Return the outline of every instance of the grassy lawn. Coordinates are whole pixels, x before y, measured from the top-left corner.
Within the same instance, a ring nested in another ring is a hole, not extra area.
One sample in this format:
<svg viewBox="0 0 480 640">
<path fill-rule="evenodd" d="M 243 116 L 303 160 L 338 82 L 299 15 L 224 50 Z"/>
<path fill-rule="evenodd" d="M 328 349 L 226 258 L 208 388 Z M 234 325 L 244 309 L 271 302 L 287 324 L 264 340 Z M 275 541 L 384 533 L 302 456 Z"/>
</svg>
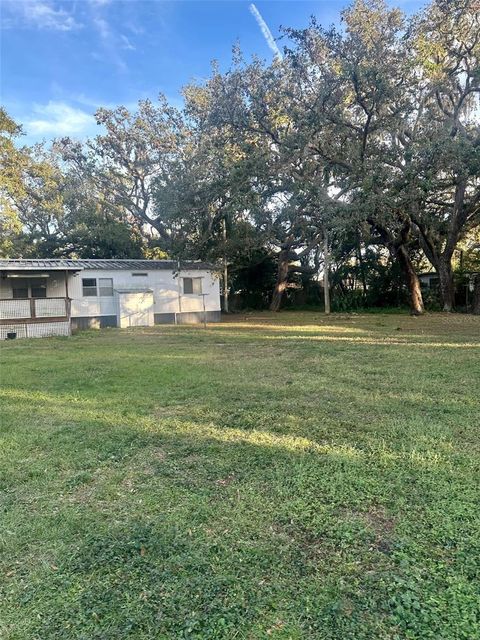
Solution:
<svg viewBox="0 0 480 640">
<path fill-rule="evenodd" d="M 416 319 L 406 315 L 334 316 L 286 312 L 280 315 L 258 314 L 203 328 L 163 327 L 135 331 L 105 330 L 68 337 L 1 344 L 0 537 L 0 636 L 2 640 L 199 638 L 204 639 L 400 639 L 471 640 L 480 637 L 480 318 L 438 314 Z"/>
</svg>

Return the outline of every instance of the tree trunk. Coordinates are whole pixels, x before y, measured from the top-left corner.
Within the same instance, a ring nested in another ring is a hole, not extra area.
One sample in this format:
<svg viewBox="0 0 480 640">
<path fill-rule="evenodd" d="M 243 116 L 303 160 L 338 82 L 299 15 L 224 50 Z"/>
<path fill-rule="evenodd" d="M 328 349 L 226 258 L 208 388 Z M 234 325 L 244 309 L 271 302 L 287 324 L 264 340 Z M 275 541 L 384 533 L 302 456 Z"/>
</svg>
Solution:
<svg viewBox="0 0 480 640">
<path fill-rule="evenodd" d="M 275 312 L 279 311 L 284 291 L 285 291 L 288 279 L 289 269 L 289 263 L 290 249 L 282 249 L 279 254 L 278 261 L 277 281 L 274 290 L 270 306 L 270 310 Z"/>
<path fill-rule="evenodd" d="M 223 234 L 224 251 L 223 262 L 223 287 L 224 309 L 224 313 L 229 313 L 228 285 L 228 265 L 226 251 L 226 244 L 227 236 L 226 225 L 226 221 L 224 217 L 223 220 L 222 228 Z"/>
<path fill-rule="evenodd" d="M 480 315 L 480 275 L 476 275 L 474 281 L 473 301 L 472 308 L 472 313 L 476 315 Z"/>
<path fill-rule="evenodd" d="M 395 248 L 395 253 L 399 262 L 409 293 L 411 313 L 413 315 L 422 315 L 424 312 L 424 306 L 420 283 L 419 279 L 413 265 L 407 250 L 403 244 Z"/>
<path fill-rule="evenodd" d="M 224 307 L 224 311 L 225 313 L 229 313 L 229 308 L 228 285 L 228 268 L 226 260 L 224 261 L 223 278 L 223 291 Z"/>
<path fill-rule="evenodd" d="M 377 230 L 385 245 L 388 249 L 393 260 L 398 260 L 406 284 L 409 292 L 409 300 L 412 315 L 422 315 L 424 312 L 424 305 L 420 282 L 406 247 L 409 238 L 411 227 L 411 221 L 407 218 L 404 222 L 399 234 L 396 238 L 388 229 L 369 220 L 373 228 Z"/>
<path fill-rule="evenodd" d="M 452 267 L 451 263 L 453 254 L 457 244 L 461 228 L 465 224 L 463 200 L 465 192 L 465 186 L 462 182 L 457 188 L 455 199 L 455 211 L 460 212 L 461 216 L 457 213 L 449 225 L 449 229 L 445 239 L 446 243 L 442 250 L 438 241 L 419 220 L 415 220 L 415 223 L 420 232 L 420 236 L 425 254 L 427 258 L 435 269 L 439 278 L 441 300 L 443 311 L 449 312 L 453 310 L 455 303 L 455 294 Z"/>
<path fill-rule="evenodd" d="M 325 228 L 324 233 L 324 276 L 323 280 L 324 290 L 324 300 L 325 314 L 330 314 L 331 310 L 330 305 L 330 294 L 329 271 L 329 255 L 328 238 L 327 231 Z"/>
<path fill-rule="evenodd" d="M 455 298 L 454 291 L 453 272 L 452 274 L 451 262 L 443 256 L 440 256 L 437 266 L 437 271 L 439 279 L 441 299 L 443 308 L 443 311 L 449 312 L 453 311 Z"/>
<path fill-rule="evenodd" d="M 357 252 L 357 259 L 359 263 L 360 271 L 360 277 L 362 285 L 363 291 L 363 301 L 365 302 L 367 298 L 367 283 L 366 278 L 365 265 L 363 260 L 361 242 L 359 239 L 356 250 Z"/>
</svg>

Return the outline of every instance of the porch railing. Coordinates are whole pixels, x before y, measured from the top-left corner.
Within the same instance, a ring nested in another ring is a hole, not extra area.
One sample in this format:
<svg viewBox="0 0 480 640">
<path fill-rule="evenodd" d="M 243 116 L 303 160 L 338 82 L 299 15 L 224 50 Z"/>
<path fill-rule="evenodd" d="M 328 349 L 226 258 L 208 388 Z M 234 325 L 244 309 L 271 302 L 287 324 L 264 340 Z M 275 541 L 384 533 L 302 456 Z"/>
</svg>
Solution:
<svg viewBox="0 0 480 640">
<path fill-rule="evenodd" d="M 63 297 L 53 297 L 51 298 L 9 299 L 0 299 L 0 322 L 11 321 L 39 321 L 43 319 L 67 319 L 70 314 L 70 299 Z"/>
</svg>

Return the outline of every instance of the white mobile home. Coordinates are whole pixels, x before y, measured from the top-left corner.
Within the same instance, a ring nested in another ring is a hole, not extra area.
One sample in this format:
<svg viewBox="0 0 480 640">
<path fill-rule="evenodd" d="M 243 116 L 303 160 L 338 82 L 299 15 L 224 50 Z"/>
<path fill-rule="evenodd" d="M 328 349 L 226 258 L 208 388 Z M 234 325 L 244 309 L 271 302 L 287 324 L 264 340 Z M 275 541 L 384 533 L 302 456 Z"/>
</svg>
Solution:
<svg viewBox="0 0 480 640">
<path fill-rule="evenodd" d="M 0 264 L 0 338 L 15 337 L 41 337 L 51 335 L 70 335 L 72 329 L 115 327 L 151 326 L 155 324 L 176 323 L 216 322 L 220 320 L 220 295 L 218 278 L 212 266 L 201 262 L 179 262 L 166 260 L 139 260 L 1 259 Z"/>
</svg>

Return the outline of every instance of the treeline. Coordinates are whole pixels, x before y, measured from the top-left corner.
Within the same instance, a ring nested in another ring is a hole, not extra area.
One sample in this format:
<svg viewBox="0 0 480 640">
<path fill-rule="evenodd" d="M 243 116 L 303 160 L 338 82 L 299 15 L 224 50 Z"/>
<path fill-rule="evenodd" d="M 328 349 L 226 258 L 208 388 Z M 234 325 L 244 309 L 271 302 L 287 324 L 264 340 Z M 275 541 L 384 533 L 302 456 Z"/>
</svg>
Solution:
<svg viewBox="0 0 480 640">
<path fill-rule="evenodd" d="M 380 0 L 359 0 L 343 12 L 340 26 L 325 28 L 314 20 L 303 30 L 283 29 L 283 54 L 269 63 L 256 59 L 247 62 L 235 48 L 231 68 L 225 73 L 214 66 L 208 81 L 184 87 L 184 109 L 175 109 L 162 98 L 156 103 L 141 101 L 135 114 L 122 107 L 96 111 L 101 134 L 83 143 L 60 138 L 50 147 L 20 148 L 14 141 L 22 131 L 3 111 L 0 117 L 3 172 L 1 187 L 1 249 L 4 255 L 103 257 L 167 256 L 214 261 L 229 268 L 228 292 L 243 295 L 248 304 L 278 309 L 286 296 L 292 300 L 292 292 L 314 290 L 328 240 L 335 305 L 401 304 L 406 294 L 412 313 L 421 314 L 425 308 L 417 271 L 434 269 L 438 273 L 441 308 L 451 310 L 455 304 L 454 267 L 462 250 L 462 269 L 479 270 L 480 224 L 480 14 L 477 0 L 435 0 L 418 14 L 408 18 Z"/>
</svg>

